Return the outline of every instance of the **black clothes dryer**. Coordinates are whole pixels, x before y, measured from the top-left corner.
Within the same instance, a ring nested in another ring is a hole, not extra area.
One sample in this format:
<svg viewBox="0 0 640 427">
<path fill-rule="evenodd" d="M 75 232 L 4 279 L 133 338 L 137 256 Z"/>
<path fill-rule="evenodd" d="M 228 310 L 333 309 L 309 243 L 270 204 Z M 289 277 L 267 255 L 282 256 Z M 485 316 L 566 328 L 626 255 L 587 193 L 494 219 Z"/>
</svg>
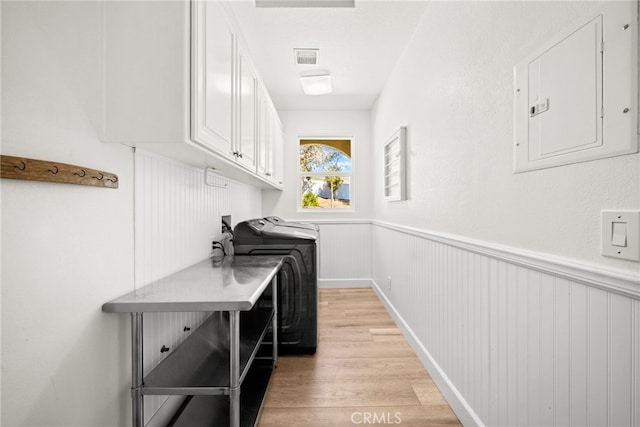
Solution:
<svg viewBox="0 0 640 427">
<path fill-rule="evenodd" d="M 318 230 L 312 229 L 277 225 L 265 219 L 254 219 L 238 223 L 234 230 L 234 256 L 261 255 L 287 255 L 278 276 L 278 327 L 279 353 L 284 354 L 314 354 L 317 347 L 317 254 L 316 242 L 319 236 Z"/>
</svg>

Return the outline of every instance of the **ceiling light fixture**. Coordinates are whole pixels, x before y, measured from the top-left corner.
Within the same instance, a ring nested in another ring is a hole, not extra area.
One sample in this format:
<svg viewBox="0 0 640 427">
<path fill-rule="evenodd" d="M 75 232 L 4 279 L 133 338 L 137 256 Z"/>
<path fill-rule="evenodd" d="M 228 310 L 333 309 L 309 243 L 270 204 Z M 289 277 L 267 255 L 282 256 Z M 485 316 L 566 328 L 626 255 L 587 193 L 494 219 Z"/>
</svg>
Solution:
<svg viewBox="0 0 640 427">
<path fill-rule="evenodd" d="M 332 88 L 331 75 L 327 73 L 328 74 L 316 75 L 301 75 L 300 79 L 304 93 L 307 95 L 323 95 L 328 94 L 332 92 Z"/>
</svg>

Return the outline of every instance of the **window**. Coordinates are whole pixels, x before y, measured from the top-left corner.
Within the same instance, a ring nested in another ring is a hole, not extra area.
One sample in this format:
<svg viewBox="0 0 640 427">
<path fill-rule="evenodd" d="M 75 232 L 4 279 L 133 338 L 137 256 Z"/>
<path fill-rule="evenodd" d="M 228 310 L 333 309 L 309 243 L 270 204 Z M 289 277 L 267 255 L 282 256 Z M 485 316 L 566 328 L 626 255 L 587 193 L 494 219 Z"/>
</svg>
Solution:
<svg viewBox="0 0 640 427">
<path fill-rule="evenodd" d="M 338 210 L 351 208 L 352 196 L 351 180 L 352 176 L 352 148 L 350 139 L 300 139 L 299 154 L 299 164 L 300 190 L 299 207 L 303 210 L 328 209 Z"/>
</svg>

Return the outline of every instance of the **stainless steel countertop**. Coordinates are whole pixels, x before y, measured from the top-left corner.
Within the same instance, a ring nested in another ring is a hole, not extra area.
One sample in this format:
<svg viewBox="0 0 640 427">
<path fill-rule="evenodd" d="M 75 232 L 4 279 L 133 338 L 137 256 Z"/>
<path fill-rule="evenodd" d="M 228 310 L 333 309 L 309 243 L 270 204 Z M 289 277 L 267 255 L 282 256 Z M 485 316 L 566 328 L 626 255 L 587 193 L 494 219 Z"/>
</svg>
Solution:
<svg viewBox="0 0 640 427">
<path fill-rule="evenodd" d="M 104 304 L 102 310 L 109 313 L 157 312 L 229 311 L 234 310 L 250 310 L 276 274 L 282 263 L 283 256 L 237 256 L 225 258 L 223 262 L 216 262 L 212 259 L 206 260 L 122 296 Z"/>
</svg>

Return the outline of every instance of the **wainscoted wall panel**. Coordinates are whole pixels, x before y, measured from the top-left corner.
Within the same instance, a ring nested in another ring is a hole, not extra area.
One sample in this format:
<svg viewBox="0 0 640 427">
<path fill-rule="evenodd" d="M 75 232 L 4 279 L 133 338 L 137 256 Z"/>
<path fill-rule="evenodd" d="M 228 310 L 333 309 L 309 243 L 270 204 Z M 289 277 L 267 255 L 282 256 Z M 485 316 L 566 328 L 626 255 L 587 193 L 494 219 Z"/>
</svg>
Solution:
<svg viewBox="0 0 640 427">
<path fill-rule="evenodd" d="M 632 425 L 636 425 L 640 424 L 640 405 L 637 403 L 640 398 L 640 380 L 637 379 L 640 377 L 640 360 L 638 360 L 640 355 L 640 338 L 638 335 L 640 332 L 640 300 L 634 300 L 632 306 L 632 315 L 633 319 L 632 336 L 632 355 L 635 359 L 631 358 L 634 360 L 630 377 L 634 379 L 631 392 L 632 392 L 632 397 L 631 401 L 633 410 Z"/>
<path fill-rule="evenodd" d="M 220 215 L 230 211 L 230 189 L 209 186 L 205 185 L 203 170 L 137 150 L 135 158 L 136 193 L 135 208 L 136 286 L 143 285 L 173 273 L 207 257 L 211 249 L 211 239 L 221 235 Z"/>
<path fill-rule="evenodd" d="M 309 221 L 320 227 L 320 238 L 318 250 L 319 254 L 319 287 L 355 287 L 370 286 L 371 280 L 371 221 L 342 221 L 336 222 L 325 220 L 323 221 Z"/>
<path fill-rule="evenodd" d="M 215 183 L 226 187 L 206 185 L 203 170 L 155 155 L 138 149 L 135 155 L 135 284 L 138 288 L 203 260 L 211 255 L 211 241 L 221 237 L 221 216 L 237 214 L 244 216 L 233 220 L 242 220 L 246 216 L 260 217 L 261 193 L 260 189 L 215 176 Z M 151 368 L 164 358 L 208 317 L 209 313 L 150 313 L 144 315 L 144 374 L 148 373 Z M 164 396 L 146 396 L 145 401 L 145 422 L 149 421 L 168 398 Z M 243 201 L 239 204 L 234 211 L 233 200 Z M 163 346 L 169 347 L 169 352 L 160 352 Z M 191 330 L 184 331 L 185 326 Z"/>
<path fill-rule="evenodd" d="M 482 423 L 492 425 L 631 425 L 637 421 L 639 378 L 631 374 L 638 371 L 638 301 L 631 298 L 457 248 L 421 237 L 374 225 L 371 245 L 376 248 L 372 264 L 373 276 L 379 288 L 445 375 L 450 386 L 456 389 Z"/>
<path fill-rule="evenodd" d="M 372 260 L 371 264 L 374 286 L 408 336 L 422 359 L 465 424 L 506 425 L 638 425 L 640 421 L 640 300 L 640 284 L 637 276 L 612 273 L 609 286 L 603 278 L 608 273 L 600 271 L 593 278 L 588 271 L 581 278 L 573 270 L 551 269 L 503 251 L 473 250 L 474 244 L 467 244 L 373 221 L 371 233 Z M 627 284 L 620 286 L 619 278 L 624 276 Z"/>
</svg>

